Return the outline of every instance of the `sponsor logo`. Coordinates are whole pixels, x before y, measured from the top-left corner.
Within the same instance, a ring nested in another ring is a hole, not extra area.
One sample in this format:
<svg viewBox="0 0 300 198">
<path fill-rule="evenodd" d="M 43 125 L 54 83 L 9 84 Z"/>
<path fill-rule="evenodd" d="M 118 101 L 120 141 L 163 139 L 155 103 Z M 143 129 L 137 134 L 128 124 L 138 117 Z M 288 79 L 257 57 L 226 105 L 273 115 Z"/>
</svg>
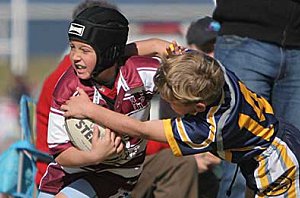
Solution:
<svg viewBox="0 0 300 198">
<path fill-rule="evenodd" d="M 69 30 L 69 32 L 67 33 L 77 35 L 79 36 L 82 36 L 84 32 L 85 28 L 85 26 L 75 23 L 71 23 Z"/>
<path fill-rule="evenodd" d="M 92 142 L 93 130 L 92 125 L 89 126 L 84 120 L 80 120 L 79 122 L 75 124 L 75 126 L 84 136 L 88 141 L 89 139 L 89 142 Z"/>
</svg>

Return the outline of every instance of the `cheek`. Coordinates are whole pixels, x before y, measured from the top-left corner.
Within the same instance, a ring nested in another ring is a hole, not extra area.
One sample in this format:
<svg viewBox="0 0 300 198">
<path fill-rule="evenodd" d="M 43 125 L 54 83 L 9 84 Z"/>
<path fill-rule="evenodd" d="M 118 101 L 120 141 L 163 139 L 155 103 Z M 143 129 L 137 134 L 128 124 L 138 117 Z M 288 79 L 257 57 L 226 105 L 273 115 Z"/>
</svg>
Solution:
<svg viewBox="0 0 300 198">
<path fill-rule="evenodd" d="M 171 107 L 173 110 L 175 112 L 179 115 L 183 115 L 183 114 L 182 110 L 175 105 L 171 105 Z"/>
<path fill-rule="evenodd" d="M 88 68 L 88 70 L 93 71 L 96 65 L 96 58 L 94 57 L 88 57 L 85 59 L 85 63 Z"/>
</svg>

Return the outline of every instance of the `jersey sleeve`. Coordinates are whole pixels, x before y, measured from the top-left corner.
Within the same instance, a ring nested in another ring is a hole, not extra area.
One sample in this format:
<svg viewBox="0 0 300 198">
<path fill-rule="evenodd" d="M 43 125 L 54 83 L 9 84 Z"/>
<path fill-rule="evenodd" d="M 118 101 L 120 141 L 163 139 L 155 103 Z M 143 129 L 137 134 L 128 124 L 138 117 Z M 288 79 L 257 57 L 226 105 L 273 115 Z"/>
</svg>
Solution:
<svg viewBox="0 0 300 198">
<path fill-rule="evenodd" d="M 69 137 L 65 128 L 65 118 L 63 115 L 64 112 L 60 110 L 61 105 L 72 96 L 76 92 L 76 88 L 78 85 L 77 79 L 74 75 L 72 68 L 69 68 L 66 72 L 60 79 L 56 85 L 53 94 L 50 111 L 49 115 L 48 126 L 48 134 L 47 139 L 49 150 L 50 155 L 56 155 L 68 148 L 72 145 L 70 141 Z"/>
<path fill-rule="evenodd" d="M 165 134 L 168 142 L 175 156 L 189 155 L 204 152 L 211 151 L 211 143 L 214 142 L 214 127 L 202 119 L 196 116 L 186 116 L 181 118 L 180 117 L 171 119 L 167 119 L 163 120 Z"/>
<path fill-rule="evenodd" d="M 143 86 L 143 90 L 147 92 L 152 93 L 154 92 L 155 85 L 154 84 L 153 78 L 160 64 L 158 60 L 154 58 L 142 56 L 133 56 L 127 60 L 125 64 L 121 69 L 121 78 L 122 80 L 127 83 L 122 83 L 124 91 L 135 92 L 136 92 Z"/>
</svg>

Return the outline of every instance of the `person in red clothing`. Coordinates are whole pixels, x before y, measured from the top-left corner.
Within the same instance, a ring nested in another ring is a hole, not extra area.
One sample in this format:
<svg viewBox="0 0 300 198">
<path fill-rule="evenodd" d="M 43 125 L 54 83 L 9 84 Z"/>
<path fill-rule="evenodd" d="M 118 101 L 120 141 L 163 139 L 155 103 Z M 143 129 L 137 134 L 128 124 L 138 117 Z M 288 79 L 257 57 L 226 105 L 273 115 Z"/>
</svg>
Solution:
<svg viewBox="0 0 300 198">
<path fill-rule="evenodd" d="M 66 70 L 67 68 L 71 66 L 71 61 L 70 63 L 69 55 L 66 55 L 55 70 L 46 78 L 43 84 L 39 98 L 37 102 L 37 136 L 36 145 L 37 149 L 38 149 L 47 153 L 49 153 L 47 142 L 48 119 L 48 114 L 49 116 L 52 94 L 56 83 L 60 77 Z M 35 181 L 37 186 L 39 183 L 46 170 L 47 166 L 47 163 L 41 161 L 37 161 L 37 171 Z"/>
</svg>

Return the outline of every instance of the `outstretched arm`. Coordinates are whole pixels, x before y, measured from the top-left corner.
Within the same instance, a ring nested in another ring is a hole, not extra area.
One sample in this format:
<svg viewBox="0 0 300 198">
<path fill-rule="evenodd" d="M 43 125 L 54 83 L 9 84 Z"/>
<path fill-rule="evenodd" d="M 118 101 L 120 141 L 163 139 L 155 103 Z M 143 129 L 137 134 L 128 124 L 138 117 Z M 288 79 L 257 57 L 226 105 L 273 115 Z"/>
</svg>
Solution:
<svg viewBox="0 0 300 198">
<path fill-rule="evenodd" d="M 99 124 L 103 125 L 117 132 L 127 134 L 131 136 L 135 136 L 158 141 L 166 142 L 166 138 L 164 133 L 163 122 L 162 120 L 151 121 L 147 121 L 143 122 L 139 120 L 130 117 L 110 110 L 99 105 L 97 105 L 91 102 L 87 95 L 82 89 L 78 88 L 79 96 L 75 96 L 70 98 L 62 108 L 65 112 L 64 117 L 72 117 L 83 118 L 87 117 L 91 119 L 95 122 Z"/>
<path fill-rule="evenodd" d="M 151 39 L 139 40 L 141 41 L 136 41 L 132 43 L 127 44 L 125 48 L 125 56 L 128 57 L 134 55 L 154 56 L 162 57 L 168 54 L 169 53 L 168 50 L 172 44 L 177 47 L 177 43 L 174 41 L 171 42 L 157 38 L 149 38 Z"/>
</svg>

